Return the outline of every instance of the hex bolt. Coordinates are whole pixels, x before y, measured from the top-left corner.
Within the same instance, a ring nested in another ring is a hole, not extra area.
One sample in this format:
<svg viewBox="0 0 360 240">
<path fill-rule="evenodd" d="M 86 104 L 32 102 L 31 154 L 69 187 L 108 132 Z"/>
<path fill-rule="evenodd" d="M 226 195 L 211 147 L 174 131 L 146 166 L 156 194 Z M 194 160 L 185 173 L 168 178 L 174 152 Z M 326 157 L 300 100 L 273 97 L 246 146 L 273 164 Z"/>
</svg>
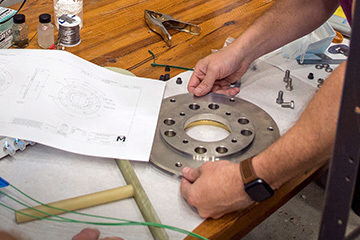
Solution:
<svg viewBox="0 0 360 240">
<path fill-rule="evenodd" d="M 278 94 L 278 96 L 276 100 L 276 103 L 281 104 L 283 103 L 283 91 L 279 91 Z"/>
<path fill-rule="evenodd" d="M 285 77 L 284 75 L 283 81 L 287 83 L 290 78 L 291 80 L 290 75 L 290 70 L 286 70 L 285 73 Z"/>
<path fill-rule="evenodd" d="M 287 83 L 285 87 L 286 90 L 288 91 L 292 91 L 293 89 L 292 80 L 293 79 L 289 78 Z"/>
<path fill-rule="evenodd" d="M 283 102 L 281 105 L 281 107 L 285 108 L 289 108 L 294 109 L 295 108 L 295 104 L 293 100 L 289 101 L 291 102 Z"/>
</svg>

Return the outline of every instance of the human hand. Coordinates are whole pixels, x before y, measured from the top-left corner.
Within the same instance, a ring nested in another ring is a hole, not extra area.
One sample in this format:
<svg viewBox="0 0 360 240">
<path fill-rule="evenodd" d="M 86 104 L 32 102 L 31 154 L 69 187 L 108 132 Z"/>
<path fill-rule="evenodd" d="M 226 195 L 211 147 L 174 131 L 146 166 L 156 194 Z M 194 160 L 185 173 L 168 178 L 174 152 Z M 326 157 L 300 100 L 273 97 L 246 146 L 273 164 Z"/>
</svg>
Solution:
<svg viewBox="0 0 360 240">
<path fill-rule="evenodd" d="M 122 238 L 116 237 L 108 237 L 99 239 L 100 235 L 100 231 L 97 229 L 85 228 L 79 233 L 75 235 L 72 239 L 73 240 L 123 240 Z"/>
<path fill-rule="evenodd" d="M 192 206 L 196 207 L 201 217 L 208 218 L 219 218 L 227 213 L 242 209 L 252 204 L 253 201 L 250 198 L 244 191 L 243 182 L 240 174 L 239 165 L 229 161 L 221 160 L 223 161 L 211 162 L 206 162 L 198 168 L 191 168 L 185 167 L 182 171 L 183 176 L 180 189 L 183 196 L 188 202 Z"/>
<path fill-rule="evenodd" d="M 241 76 L 246 72 L 249 67 L 251 62 L 246 61 L 240 51 L 239 53 L 232 43 L 228 46 L 221 49 L 217 52 L 209 55 L 203 59 L 200 60 L 196 65 L 193 73 L 189 81 L 188 87 L 188 91 L 197 96 L 203 96 L 211 91 L 217 93 L 234 96 L 240 92 L 239 88 L 235 87 L 231 88 L 230 85 L 240 79 Z"/>
</svg>

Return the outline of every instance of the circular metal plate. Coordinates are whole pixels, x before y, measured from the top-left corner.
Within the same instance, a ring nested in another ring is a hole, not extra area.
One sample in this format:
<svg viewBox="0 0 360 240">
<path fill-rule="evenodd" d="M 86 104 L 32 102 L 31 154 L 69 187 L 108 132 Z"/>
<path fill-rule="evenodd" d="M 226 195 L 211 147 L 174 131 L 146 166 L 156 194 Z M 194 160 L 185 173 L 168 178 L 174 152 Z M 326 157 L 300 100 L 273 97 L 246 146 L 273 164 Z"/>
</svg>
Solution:
<svg viewBox="0 0 360 240">
<path fill-rule="evenodd" d="M 279 138 L 279 131 L 277 126 L 273 119 L 262 109 L 251 103 L 239 98 L 212 93 L 202 97 L 197 97 L 189 93 L 170 97 L 163 100 L 161 108 L 156 132 L 151 154 L 150 161 L 158 167 L 176 175 L 181 175 L 182 168 L 186 166 L 193 167 L 199 167 L 202 163 L 206 161 L 229 160 L 233 162 L 238 162 L 259 153 L 264 150 L 277 139 Z M 210 141 L 200 140 L 189 135 L 186 131 L 190 128 L 199 125 L 211 125 L 225 129 L 229 134 L 220 140 Z"/>
</svg>

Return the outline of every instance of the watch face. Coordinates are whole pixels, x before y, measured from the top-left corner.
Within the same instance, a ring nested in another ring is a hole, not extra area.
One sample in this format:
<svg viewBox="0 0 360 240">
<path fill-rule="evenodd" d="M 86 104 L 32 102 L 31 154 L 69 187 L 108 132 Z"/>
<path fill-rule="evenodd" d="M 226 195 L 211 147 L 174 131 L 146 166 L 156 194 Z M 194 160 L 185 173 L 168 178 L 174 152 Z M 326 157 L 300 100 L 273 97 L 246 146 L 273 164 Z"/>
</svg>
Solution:
<svg viewBox="0 0 360 240">
<path fill-rule="evenodd" d="M 246 183 L 245 189 L 246 193 L 251 197 L 253 201 L 260 202 L 265 200 L 273 196 L 274 192 L 272 188 L 265 182 L 261 179 L 257 179 L 247 184 Z"/>
</svg>

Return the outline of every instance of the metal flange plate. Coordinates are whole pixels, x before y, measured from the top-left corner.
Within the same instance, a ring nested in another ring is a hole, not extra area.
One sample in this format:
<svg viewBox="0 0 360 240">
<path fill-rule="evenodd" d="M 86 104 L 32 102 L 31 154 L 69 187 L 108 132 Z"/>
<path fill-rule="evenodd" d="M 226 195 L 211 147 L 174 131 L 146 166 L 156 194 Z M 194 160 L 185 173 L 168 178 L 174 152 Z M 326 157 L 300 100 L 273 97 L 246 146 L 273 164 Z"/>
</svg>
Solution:
<svg viewBox="0 0 360 240">
<path fill-rule="evenodd" d="M 163 100 L 161 108 L 156 132 L 151 154 L 150 161 L 158 167 L 176 175 L 181 175 L 182 168 L 186 166 L 193 167 L 199 167 L 203 162 L 208 161 L 228 160 L 234 162 L 238 162 L 257 154 L 264 150 L 272 143 L 279 138 L 279 130 L 274 120 L 263 110 L 257 106 L 243 99 L 212 93 L 202 97 L 197 97 L 189 93 L 170 97 Z M 212 125 L 226 130 L 228 134 L 223 139 L 214 141 L 208 141 L 200 140 L 189 135 L 186 131 L 190 128 L 199 125 Z"/>
</svg>

